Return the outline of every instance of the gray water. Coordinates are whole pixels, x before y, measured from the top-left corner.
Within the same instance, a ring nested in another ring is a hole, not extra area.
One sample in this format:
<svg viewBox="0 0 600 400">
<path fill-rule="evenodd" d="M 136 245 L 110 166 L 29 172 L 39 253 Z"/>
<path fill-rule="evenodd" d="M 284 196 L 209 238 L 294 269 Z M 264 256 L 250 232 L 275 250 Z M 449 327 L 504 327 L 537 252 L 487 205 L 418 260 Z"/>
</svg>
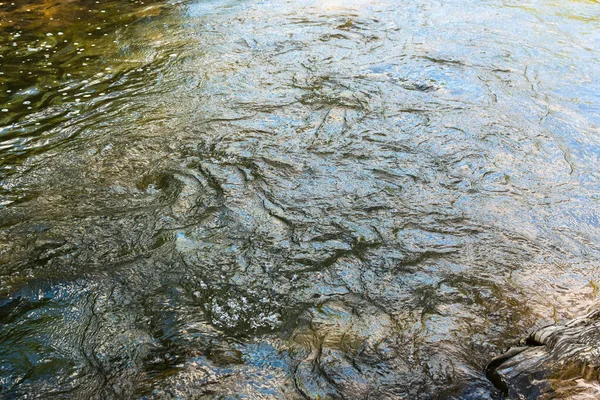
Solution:
<svg viewBox="0 0 600 400">
<path fill-rule="evenodd" d="M 535 327 L 578 315 L 597 302 L 600 273 L 600 4 L 593 0 L 566 1 L 454 0 L 446 2 L 341 0 L 253 1 L 7 0 L 0 7 L 0 398 L 282 399 L 502 399 L 482 373 L 486 363 Z"/>
</svg>

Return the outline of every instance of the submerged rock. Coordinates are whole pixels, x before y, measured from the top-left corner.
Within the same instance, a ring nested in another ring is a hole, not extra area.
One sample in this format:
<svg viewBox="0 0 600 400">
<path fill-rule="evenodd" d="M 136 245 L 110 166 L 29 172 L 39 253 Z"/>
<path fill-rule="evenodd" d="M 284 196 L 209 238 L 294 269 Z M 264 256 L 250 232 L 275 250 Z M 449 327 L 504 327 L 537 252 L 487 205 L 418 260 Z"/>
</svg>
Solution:
<svg viewBox="0 0 600 400">
<path fill-rule="evenodd" d="M 485 370 L 488 378 L 511 398 L 534 399 L 593 399 L 600 398 L 600 384 L 597 379 L 600 366 L 600 309 L 597 309 L 582 317 L 571 320 L 561 325 L 549 325 L 538 330 L 525 339 L 521 346 L 511 348 L 504 354 L 492 360 Z"/>
</svg>

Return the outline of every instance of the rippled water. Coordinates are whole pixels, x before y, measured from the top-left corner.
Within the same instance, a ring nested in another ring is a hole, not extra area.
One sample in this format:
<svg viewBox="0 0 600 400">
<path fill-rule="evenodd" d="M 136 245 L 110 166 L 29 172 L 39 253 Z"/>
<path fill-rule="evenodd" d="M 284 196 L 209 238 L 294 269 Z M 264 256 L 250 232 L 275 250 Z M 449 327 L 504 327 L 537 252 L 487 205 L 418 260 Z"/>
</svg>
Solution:
<svg viewBox="0 0 600 400">
<path fill-rule="evenodd" d="M 413 0 L 206 1 L 16 0 L 0 2 L 0 396 L 8 398 L 142 398 L 361 399 L 500 398 L 482 372 L 487 362 L 535 326 L 579 314 L 597 301 L 600 273 L 600 4 L 593 0 L 564 1 L 460 0 L 424 3 Z"/>
</svg>

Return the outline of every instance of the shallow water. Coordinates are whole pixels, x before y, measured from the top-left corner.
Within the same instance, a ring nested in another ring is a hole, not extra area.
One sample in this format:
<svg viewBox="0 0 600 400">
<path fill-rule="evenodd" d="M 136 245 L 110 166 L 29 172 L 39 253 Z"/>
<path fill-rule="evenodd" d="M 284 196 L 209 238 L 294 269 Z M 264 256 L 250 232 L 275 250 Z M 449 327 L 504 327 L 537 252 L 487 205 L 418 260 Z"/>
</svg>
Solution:
<svg viewBox="0 0 600 400">
<path fill-rule="evenodd" d="M 340 0 L 284 1 L 237 1 L 17 0 L 0 2 L 0 388 L 1 397 L 78 398 L 336 398 L 357 399 L 501 398 L 482 373 L 487 362 L 536 326 L 580 314 L 597 301 L 600 276 L 600 9 L 597 1 L 456 1 L 444 2 Z"/>
</svg>

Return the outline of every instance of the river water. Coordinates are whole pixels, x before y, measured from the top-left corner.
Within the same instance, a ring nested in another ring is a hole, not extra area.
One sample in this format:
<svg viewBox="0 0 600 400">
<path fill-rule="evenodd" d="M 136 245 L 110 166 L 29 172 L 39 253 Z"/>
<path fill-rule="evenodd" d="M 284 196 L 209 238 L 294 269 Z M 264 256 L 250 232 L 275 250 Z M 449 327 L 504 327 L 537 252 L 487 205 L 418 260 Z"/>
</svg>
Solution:
<svg viewBox="0 0 600 400">
<path fill-rule="evenodd" d="M 240 0 L 97 0 L 1 0 L 0 11 L 0 392 L 2 398 L 49 398 L 448 399 L 502 399 L 482 373 L 487 362 L 537 326 L 581 314 L 598 300 L 600 269 L 600 6 L 596 0 L 463 0 L 421 2 L 414 0 Z"/>
</svg>

